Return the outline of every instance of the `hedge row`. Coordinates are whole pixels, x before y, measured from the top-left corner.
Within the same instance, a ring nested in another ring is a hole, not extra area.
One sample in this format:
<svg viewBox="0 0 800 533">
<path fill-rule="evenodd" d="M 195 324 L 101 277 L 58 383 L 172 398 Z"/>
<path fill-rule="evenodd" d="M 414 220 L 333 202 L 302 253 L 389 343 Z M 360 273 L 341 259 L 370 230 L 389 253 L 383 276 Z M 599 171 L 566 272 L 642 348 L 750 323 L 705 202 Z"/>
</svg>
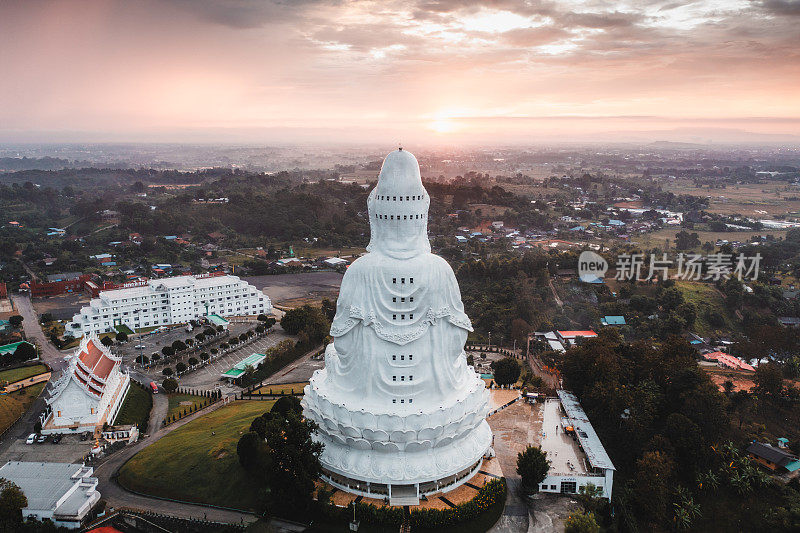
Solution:
<svg viewBox="0 0 800 533">
<path fill-rule="evenodd" d="M 494 506 L 503 504 L 506 496 L 506 484 L 504 478 L 492 480 L 482 487 L 473 499 L 448 509 L 426 509 L 412 510 L 410 520 L 412 528 L 426 528 L 431 529 L 455 525 L 476 519 Z M 403 521 L 403 509 L 399 507 L 382 506 L 378 507 L 371 504 L 357 503 L 356 508 L 356 515 L 358 520 L 366 524 L 390 526 L 399 526 Z M 330 504 L 323 511 L 327 518 L 340 522 L 346 522 L 352 519 L 353 513 L 352 503 L 343 509 Z"/>
</svg>

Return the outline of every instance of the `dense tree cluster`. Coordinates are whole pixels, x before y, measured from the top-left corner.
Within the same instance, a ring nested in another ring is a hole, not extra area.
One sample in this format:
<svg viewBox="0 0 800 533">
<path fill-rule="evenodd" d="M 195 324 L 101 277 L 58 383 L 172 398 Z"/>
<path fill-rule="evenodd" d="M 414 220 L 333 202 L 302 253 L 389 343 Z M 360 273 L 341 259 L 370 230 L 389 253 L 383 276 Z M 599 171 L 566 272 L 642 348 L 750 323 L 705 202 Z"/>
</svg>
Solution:
<svg viewBox="0 0 800 533">
<path fill-rule="evenodd" d="M 547 255 L 530 252 L 524 255 L 483 261 L 468 261 L 459 267 L 456 274 L 459 283 L 466 312 L 470 316 L 477 335 L 486 340 L 490 331 L 495 342 L 512 339 L 512 323 L 515 318 L 521 320 L 536 330 L 548 322 L 547 311 L 552 304 L 552 294 L 547 284 Z"/>
<path fill-rule="evenodd" d="M 304 305 L 287 311 L 281 319 L 281 326 L 285 332 L 291 335 L 298 335 L 301 343 L 305 345 L 311 345 L 316 344 L 322 341 L 328 333 L 330 326 L 330 322 L 321 309 L 308 305 Z"/>
<path fill-rule="evenodd" d="M 322 451 L 322 445 L 313 441 L 311 436 L 316 427 L 314 423 L 303 418 L 299 400 L 294 397 L 284 397 L 274 404 L 271 410 L 253 420 L 248 432 L 241 437 L 237 446 L 239 461 L 243 468 L 266 489 L 264 509 L 267 514 L 288 517 L 296 517 L 310 508 L 315 482 L 321 472 L 319 457 Z"/>
<path fill-rule="evenodd" d="M 682 338 L 672 337 L 662 342 L 652 340 L 624 343 L 616 332 L 605 330 L 598 339 L 588 341 L 564 354 L 561 366 L 565 386 L 576 393 L 615 464 L 615 498 L 620 510 L 619 521 L 631 520 L 659 528 L 680 520 L 688 527 L 700 519 L 702 507 L 712 504 L 712 499 L 749 492 L 756 487 L 767 487 L 768 478 L 732 445 L 725 442 L 739 436 L 730 428 L 729 413 L 738 409 L 734 402 L 748 402 L 747 393 L 726 398 L 697 366 L 695 350 Z M 756 379 L 764 394 L 775 394 L 781 381 L 766 366 Z M 770 498 L 791 509 L 792 490 L 773 487 L 769 489 Z M 711 479 L 719 488 L 712 496 L 700 480 Z"/>
</svg>

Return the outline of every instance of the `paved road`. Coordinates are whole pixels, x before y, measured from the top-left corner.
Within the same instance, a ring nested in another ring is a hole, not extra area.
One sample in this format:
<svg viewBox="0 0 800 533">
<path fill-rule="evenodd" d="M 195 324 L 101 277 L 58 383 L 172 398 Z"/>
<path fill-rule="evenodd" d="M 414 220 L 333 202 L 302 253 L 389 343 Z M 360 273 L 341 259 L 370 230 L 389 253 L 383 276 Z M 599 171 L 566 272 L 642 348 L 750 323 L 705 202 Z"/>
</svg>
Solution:
<svg viewBox="0 0 800 533">
<path fill-rule="evenodd" d="M 64 358 L 71 351 L 63 352 L 59 351 L 49 340 L 45 335 L 39 323 L 37 314 L 31 302 L 30 298 L 26 295 L 12 294 L 11 298 L 19 314 L 24 318 L 23 323 L 23 329 L 28 339 L 36 341 L 41 349 L 41 357 L 44 362 L 51 366 L 55 374 L 59 373 L 66 365 Z M 53 375 L 53 380 L 57 377 Z"/>
</svg>

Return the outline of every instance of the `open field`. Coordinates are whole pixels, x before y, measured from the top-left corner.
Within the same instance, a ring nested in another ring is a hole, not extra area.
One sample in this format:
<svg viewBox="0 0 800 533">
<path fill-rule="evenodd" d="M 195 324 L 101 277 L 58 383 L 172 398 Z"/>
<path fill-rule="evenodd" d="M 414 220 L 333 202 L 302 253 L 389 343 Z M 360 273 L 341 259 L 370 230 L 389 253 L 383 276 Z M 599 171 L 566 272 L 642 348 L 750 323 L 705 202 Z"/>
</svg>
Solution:
<svg viewBox="0 0 800 533">
<path fill-rule="evenodd" d="M 734 384 L 733 391 L 745 390 L 749 392 L 756 386 L 753 380 L 754 374 L 750 372 L 727 370 L 722 369 L 716 366 L 712 367 L 701 366 L 700 368 L 707 373 L 712 381 L 721 391 L 724 390 L 724 383 L 729 380 Z"/>
<path fill-rule="evenodd" d="M 8 370 L 0 371 L 0 383 L 7 381 L 11 383 L 47 372 L 49 371 L 45 365 L 40 364 L 36 365 L 23 367 Z"/>
<path fill-rule="evenodd" d="M 32 301 L 34 307 L 39 315 L 46 313 L 51 313 L 54 318 L 58 320 L 71 320 L 75 314 L 79 312 L 81 308 L 89 303 L 90 299 L 88 296 L 82 293 L 74 293 L 43 298 L 33 298 Z"/>
<path fill-rule="evenodd" d="M 121 425 L 134 424 L 138 426 L 141 433 L 146 432 L 153 401 L 150 393 L 132 381 L 128 392 L 123 402 L 123 404 L 114 422 L 117 425 Z M 150 428 L 152 430 L 158 428 Z"/>
<path fill-rule="evenodd" d="M 245 432 L 254 418 L 269 410 L 274 402 L 257 401 L 237 401 L 190 422 L 145 448 L 128 461 L 120 470 L 118 480 L 123 487 L 143 493 L 168 498 L 247 510 L 256 510 L 260 488 L 239 465 L 236 449 L 241 434 Z"/>
<path fill-rule="evenodd" d="M 709 212 L 729 215 L 736 214 L 757 218 L 785 214 L 800 211 L 800 190 L 789 185 L 784 181 L 769 180 L 763 183 L 734 185 L 721 189 L 696 188 L 691 180 L 676 180 L 663 185 L 665 189 L 676 194 L 684 194 L 701 197 L 709 197 Z"/>
<path fill-rule="evenodd" d="M 321 271 L 306 273 L 270 275 L 246 277 L 242 278 L 269 296 L 274 304 L 280 304 L 286 301 L 300 299 L 306 299 L 310 301 L 320 301 L 324 298 L 330 298 L 334 300 L 338 297 L 338 293 L 343 275 L 332 271 Z"/>
<path fill-rule="evenodd" d="M 16 421 L 18 417 L 26 411 L 39 395 L 46 385 L 46 381 L 7 395 L 0 395 L 0 433 L 2 433 Z"/>
<path fill-rule="evenodd" d="M 191 407 L 200 405 L 208 399 L 197 395 L 174 393 L 169 395 L 169 405 L 167 415 L 168 418 L 179 413 L 181 413 L 185 410 L 189 410 Z"/>
<path fill-rule="evenodd" d="M 675 235 L 681 231 L 686 231 L 689 233 L 697 233 L 701 244 L 696 249 L 685 252 L 690 252 L 703 253 L 701 247 L 703 243 L 710 242 L 713 244 L 719 239 L 731 241 L 749 242 L 753 235 L 772 235 L 777 238 L 784 238 L 788 230 L 777 230 L 767 229 L 746 231 L 726 232 L 718 232 L 689 229 L 678 227 L 669 227 L 650 233 L 632 236 L 631 241 L 635 244 L 644 249 L 655 247 L 664 249 L 666 240 L 669 240 L 669 251 L 675 251 Z"/>
</svg>

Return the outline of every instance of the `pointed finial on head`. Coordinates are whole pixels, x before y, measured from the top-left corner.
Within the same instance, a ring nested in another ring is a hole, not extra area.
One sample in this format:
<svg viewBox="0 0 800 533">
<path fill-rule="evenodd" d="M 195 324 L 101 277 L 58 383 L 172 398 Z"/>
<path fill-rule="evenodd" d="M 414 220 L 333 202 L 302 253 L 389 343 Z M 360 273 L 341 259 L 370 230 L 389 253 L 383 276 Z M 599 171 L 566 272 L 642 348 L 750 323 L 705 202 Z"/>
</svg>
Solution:
<svg viewBox="0 0 800 533">
<path fill-rule="evenodd" d="M 398 151 L 402 151 L 403 150 L 402 143 L 400 142 L 398 142 Z"/>
</svg>

